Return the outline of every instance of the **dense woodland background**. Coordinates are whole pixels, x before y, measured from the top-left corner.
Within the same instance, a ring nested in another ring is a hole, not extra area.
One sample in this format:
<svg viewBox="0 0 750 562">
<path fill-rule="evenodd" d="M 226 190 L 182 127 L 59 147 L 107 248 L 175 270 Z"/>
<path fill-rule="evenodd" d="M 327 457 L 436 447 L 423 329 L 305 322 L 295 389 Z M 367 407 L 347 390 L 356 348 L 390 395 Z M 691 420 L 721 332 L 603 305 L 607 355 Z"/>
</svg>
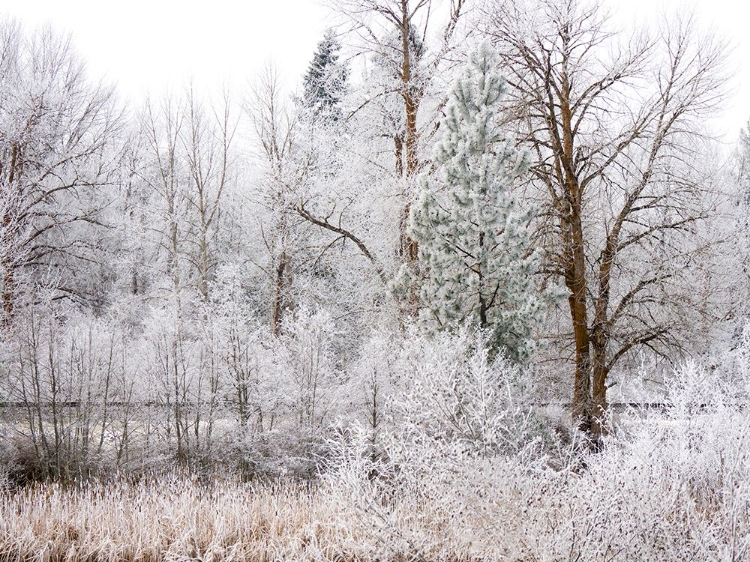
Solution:
<svg viewBox="0 0 750 562">
<path fill-rule="evenodd" d="M 322 37 L 298 92 L 285 91 L 271 66 L 242 89 L 202 95 L 194 85 L 126 108 L 113 87 L 88 74 L 70 39 L 50 28 L 32 29 L 6 16 L 0 23 L 0 558 L 60 560 L 744 560 L 750 551 L 750 331 L 748 327 L 750 202 L 750 135 L 728 145 L 707 127 L 727 95 L 726 45 L 687 14 L 667 15 L 651 28 L 617 29 L 598 3 L 581 0 L 330 0 L 340 24 Z"/>
<path fill-rule="evenodd" d="M 735 147 L 714 138 L 705 123 L 722 108 L 727 86 L 726 45 L 685 14 L 668 15 L 654 28 L 616 30 L 597 3 L 579 1 L 335 0 L 341 24 L 322 37 L 298 93 L 283 90 L 272 67 L 239 90 L 199 96 L 192 85 L 133 107 L 122 106 L 115 88 L 88 75 L 70 40 L 50 28 L 32 29 L 6 16 L 0 23 L 0 257 L 2 276 L 2 346 L 0 350 L 0 453 L 8 482 L 156 472 L 180 466 L 204 475 L 220 468 L 249 479 L 290 475 L 312 478 L 343 465 L 341 446 L 356 447 L 373 466 L 428 454 L 486 459 L 534 450 L 535 459 L 566 447 L 581 453 L 626 438 L 624 406 L 651 403 L 659 416 L 689 398 L 693 412 L 708 411 L 716 396 L 742 413 L 747 399 L 748 225 L 750 141 L 744 134 Z"/>
</svg>

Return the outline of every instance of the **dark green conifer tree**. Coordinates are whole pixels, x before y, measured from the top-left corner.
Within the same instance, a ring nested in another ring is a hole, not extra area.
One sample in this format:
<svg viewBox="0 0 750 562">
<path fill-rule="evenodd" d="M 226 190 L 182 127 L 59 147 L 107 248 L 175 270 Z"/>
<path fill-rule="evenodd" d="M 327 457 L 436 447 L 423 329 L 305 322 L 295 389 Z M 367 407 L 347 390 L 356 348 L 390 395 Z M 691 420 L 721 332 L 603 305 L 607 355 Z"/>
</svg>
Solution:
<svg viewBox="0 0 750 562">
<path fill-rule="evenodd" d="M 341 115 L 340 103 L 345 92 L 348 75 L 348 68 L 340 60 L 341 46 L 333 29 L 327 29 L 323 40 L 319 42 L 311 63 L 304 77 L 304 84 L 303 105 L 317 117 L 323 117 L 335 120 L 339 119 Z"/>
</svg>

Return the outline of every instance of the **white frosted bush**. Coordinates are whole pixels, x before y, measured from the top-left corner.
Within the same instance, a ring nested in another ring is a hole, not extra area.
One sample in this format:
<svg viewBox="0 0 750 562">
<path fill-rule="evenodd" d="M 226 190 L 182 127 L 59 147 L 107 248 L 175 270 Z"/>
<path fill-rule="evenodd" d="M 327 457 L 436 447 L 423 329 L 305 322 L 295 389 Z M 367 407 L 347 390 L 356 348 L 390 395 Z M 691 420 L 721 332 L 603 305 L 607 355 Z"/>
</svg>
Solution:
<svg viewBox="0 0 750 562">
<path fill-rule="evenodd" d="M 482 559 L 543 560 L 742 560 L 750 554 L 750 414 L 722 373 L 687 363 L 669 378 L 665 410 L 631 410 L 616 417 L 616 428 L 598 453 L 584 452 L 575 444 L 541 447 L 533 416 L 524 410 L 523 391 L 512 383 L 519 374 L 502 361 L 488 363 L 473 335 L 466 333 L 458 337 L 428 340 L 413 337 L 404 343 L 400 352 L 401 393 L 392 398 L 393 412 L 379 440 L 383 455 L 371 456 L 367 428 L 350 427 L 338 443 L 336 457 L 325 480 L 325 491 L 339 500 L 339 510 L 357 533 L 378 538 L 374 556 L 387 557 L 399 553 L 425 559 L 447 558 L 451 552 Z"/>
</svg>

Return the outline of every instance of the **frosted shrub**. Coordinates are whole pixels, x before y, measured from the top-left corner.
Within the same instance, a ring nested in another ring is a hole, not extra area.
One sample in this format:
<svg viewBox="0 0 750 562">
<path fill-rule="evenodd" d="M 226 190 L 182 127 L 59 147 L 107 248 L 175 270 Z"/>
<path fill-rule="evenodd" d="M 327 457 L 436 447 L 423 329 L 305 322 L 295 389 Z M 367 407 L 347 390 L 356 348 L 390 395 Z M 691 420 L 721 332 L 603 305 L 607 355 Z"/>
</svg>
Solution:
<svg viewBox="0 0 750 562">
<path fill-rule="evenodd" d="M 486 457 L 501 454 L 518 454 L 539 441 L 541 426 L 522 396 L 522 378 L 530 374 L 502 356 L 490 360 L 486 332 L 464 329 L 454 336 L 443 334 L 411 344 L 417 347 L 412 353 L 416 356 L 412 366 L 413 374 L 402 381 L 402 392 L 395 400 L 396 416 L 406 434 L 419 441 L 430 440 L 438 447 L 442 445 L 457 446 L 469 454 Z"/>
<path fill-rule="evenodd" d="M 186 322 L 178 308 L 168 308 L 154 311 L 145 324 L 143 334 L 146 344 L 144 350 L 151 361 L 144 365 L 151 400 L 155 402 L 162 414 L 156 423 L 161 435 L 156 436 L 170 449 L 171 455 L 178 463 L 187 464 L 198 460 L 205 450 L 210 437 L 206 432 L 207 428 L 201 424 L 203 409 L 201 401 L 206 382 L 204 372 L 200 367 L 201 345 L 197 323 Z"/>
<path fill-rule="evenodd" d="M 429 338 L 412 334 L 401 340 L 378 333 L 368 351 L 380 357 L 381 363 L 365 356 L 359 363 L 374 372 L 389 367 L 390 373 L 378 372 L 380 380 L 393 381 L 391 386 L 385 386 L 391 393 L 381 411 L 383 419 L 377 428 L 377 441 L 373 437 L 373 424 L 349 424 L 334 445 L 335 454 L 324 478 L 328 491 L 341 499 L 341 512 L 366 536 L 375 538 L 376 556 L 390 559 L 401 555 L 437 559 L 448 557 L 451 552 L 472 552 L 472 542 L 489 541 L 495 527 L 492 515 L 496 498 L 495 487 L 512 473 L 525 477 L 530 471 L 543 470 L 546 463 L 543 446 L 546 435 L 524 398 L 520 379 L 527 373 L 502 357 L 489 359 L 485 334 L 466 328 L 455 334 L 442 333 Z"/>
<path fill-rule="evenodd" d="M 237 439 L 232 443 L 233 454 L 240 457 L 239 463 L 245 476 L 263 475 L 268 476 L 291 475 L 306 478 L 315 477 L 319 463 L 326 450 L 323 434 L 334 418 L 332 412 L 337 403 L 338 389 L 341 383 L 333 351 L 333 340 L 338 334 L 329 313 L 301 308 L 285 318 L 281 336 L 271 336 L 267 330 L 232 327 L 228 330 L 229 338 L 224 354 L 230 381 L 229 397 L 241 422 Z"/>
<path fill-rule="evenodd" d="M 378 440 L 381 454 L 373 456 L 369 427 L 349 426 L 336 443 L 336 456 L 325 479 L 325 492 L 341 503 L 337 510 L 356 534 L 374 538 L 373 557 L 449 558 L 451 554 L 486 559 L 552 560 L 742 560 L 750 553 L 750 444 L 746 435 L 750 420 L 723 372 L 705 370 L 687 363 L 669 379 L 668 408 L 660 410 L 632 410 L 616 417 L 616 430 L 606 438 L 602 452 L 588 454 L 575 444 L 557 443 L 538 427 L 535 417 L 524 408 L 524 386 L 516 382 L 526 374 L 503 361 L 489 362 L 476 334 L 467 333 L 432 340 L 409 337 L 391 363 L 399 381 Z"/>
<path fill-rule="evenodd" d="M 530 385 L 525 379 L 531 376 L 529 369 L 520 367 L 500 354 L 491 360 L 486 332 L 467 327 L 455 333 L 439 333 L 432 336 L 422 336 L 412 331 L 404 337 L 379 333 L 374 335 L 356 365 L 357 377 L 350 387 L 360 387 L 356 397 L 361 400 L 364 393 L 365 417 L 371 444 L 371 454 L 377 457 L 383 454 L 393 461 L 399 455 L 407 455 L 399 461 L 404 465 L 423 466 L 429 472 L 432 462 L 420 463 L 406 457 L 425 455 L 437 462 L 456 455 L 477 458 L 489 458 L 501 455 L 515 455 L 525 458 L 540 457 L 552 440 L 529 403 Z"/>
<path fill-rule="evenodd" d="M 611 438 L 603 454 L 592 457 L 585 477 L 576 486 L 577 496 L 583 503 L 587 520 L 593 529 L 603 529 L 595 534 L 608 542 L 609 552 L 622 552 L 624 559 L 686 560 L 691 559 L 741 560 L 748 554 L 750 502 L 750 451 L 746 434 L 750 423 L 747 410 L 731 402 L 734 391 L 726 386 L 721 373 L 702 369 L 692 362 L 675 371 L 670 380 L 666 411 L 632 412 L 620 421 L 629 434 Z"/>
<path fill-rule="evenodd" d="M 111 468 L 124 462 L 129 422 L 133 413 L 128 406 L 132 395 L 132 383 L 126 367 L 123 333 L 106 321 L 81 318 L 71 315 L 64 323 L 44 309 L 28 309 L 25 314 L 23 329 L 19 329 L 7 344 L 12 352 L 5 356 L 4 367 L 8 372 L 7 395 L 19 413 L 15 443 L 20 478 L 68 478 L 85 476 L 107 467 Z"/>
<path fill-rule="evenodd" d="M 739 403 L 747 403 L 750 399 L 750 321 L 743 328 L 737 347 L 730 352 L 723 355 L 723 359 L 720 363 L 718 371 L 721 375 L 725 385 L 729 385 L 734 400 Z"/>
<path fill-rule="evenodd" d="M 351 411 L 348 417 L 361 423 L 368 429 L 371 446 L 370 455 L 378 455 L 380 433 L 387 427 L 388 420 L 391 416 L 394 403 L 393 399 L 400 391 L 398 384 L 400 378 L 409 376 L 410 368 L 397 351 L 402 344 L 401 336 L 382 330 L 371 334 L 363 344 L 358 359 L 351 364 L 345 389 Z"/>
<path fill-rule="evenodd" d="M 333 339 L 337 334 L 330 314 L 324 311 L 315 312 L 303 308 L 295 312 L 294 318 L 285 322 L 282 336 L 277 349 L 280 365 L 285 372 L 281 374 L 291 381 L 293 389 L 295 415 L 300 426 L 311 430 L 322 425 L 334 404 L 330 401 L 332 386 L 338 379 L 332 354 Z"/>
</svg>

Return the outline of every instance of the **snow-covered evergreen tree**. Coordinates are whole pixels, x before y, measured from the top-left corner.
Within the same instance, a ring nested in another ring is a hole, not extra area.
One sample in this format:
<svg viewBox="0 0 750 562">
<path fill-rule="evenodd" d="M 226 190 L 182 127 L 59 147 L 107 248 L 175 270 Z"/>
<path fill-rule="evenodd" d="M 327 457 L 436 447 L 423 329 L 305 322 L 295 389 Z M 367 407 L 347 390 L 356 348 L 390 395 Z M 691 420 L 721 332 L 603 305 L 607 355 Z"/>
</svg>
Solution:
<svg viewBox="0 0 750 562">
<path fill-rule="evenodd" d="M 339 105 L 344 94 L 348 77 L 348 68 L 339 60 L 340 44 L 333 29 L 328 29 L 325 33 L 323 40 L 319 42 L 315 53 L 303 80 L 304 88 L 303 104 L 317 117 L 322 116 L 335 120 L 340 117 L 340 109 Z"/>
<path fill-rule="evenodd" d="M 497 70 L 497 58 L 489 45 L 485 44 L 471 54 L 468 63 L 453 86 L 441 125 L 443 137 L 435 146 L 433 158 L 440 180 L 426 174 L 420 177 L 420 196 L 411 213 L 410 233 L 419 244 L 419 256 L 425 275 L 421 290 L 423 317 L 430 324 L 449 330 L 468 322 L 490 332 L 490 346 L 518 361 L 527 361 L 533 353 L 532 325 L 539 319 L 542 304 L 532 289 L 532 276 L 539 260 L 531 245 L 528 226 L 533 214 L 532 209 L 522 207 L 512 189 L 513 180 L 527 167 L 525 154 L 515 150 L 498 125 L 498 114 L 506 83 Z"/>
</svg>

